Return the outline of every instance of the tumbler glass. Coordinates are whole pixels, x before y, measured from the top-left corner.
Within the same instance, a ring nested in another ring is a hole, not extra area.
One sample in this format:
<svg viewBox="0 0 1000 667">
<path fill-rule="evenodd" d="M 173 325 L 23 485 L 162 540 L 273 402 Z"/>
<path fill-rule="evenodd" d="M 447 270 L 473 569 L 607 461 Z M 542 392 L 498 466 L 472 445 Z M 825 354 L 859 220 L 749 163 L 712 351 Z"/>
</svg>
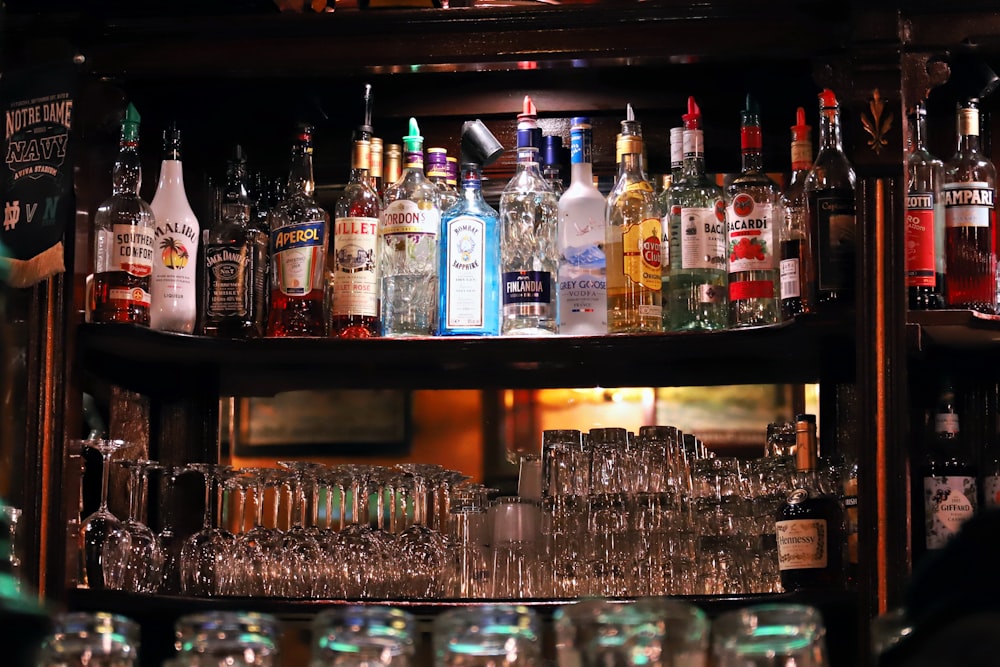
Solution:
<svg viewBox="0 0 1000 667">
<path fill-rule="evenodd" d="M 408 667 L 413 662 L 415 622 L 411 614 L 402 610 L 386 606 L 376 605 L 369 606 L 352 605 L 332 608 L 318 614 L 312 624 L 313 634 L 310 667 Z"/>
<path fill-rule="evenodd" d="M 123 616 L 104 613 L 73 612 L 58 615 L 54 620 L 53 630 L 42 646 L 38 663 L 40 667 L 133 667 L 138 665 L 139 627 L 135 622 Z"/>
<path fill-rule="evenodd" d="M 178 649 L 177 664 L 182 667 L 275 667 L 278 663 L 278 621 L 272 616 L 260 613 L 229 611 L 214 611 L 183 616 L 175 624 L 176 645 Z"/>
<path fill-rule="evenodd" d="M 828 664 L 825 643 L 825 629 L 819 610 L 807 605 L 775 603 L 752 606 L 721 614 L 713 623 L 713 649 L 716 667 L 824 667 Z"/>
<path fill-rule="evenodd" d="M 489 604 L 481 606 L 461 607 L 440 614 L 433 623 L 434 667 L 538 667 L 542 664 L 541 627 L 537 614 L 529 608 L 521 605 L 497 604 Z"/>
</svg>

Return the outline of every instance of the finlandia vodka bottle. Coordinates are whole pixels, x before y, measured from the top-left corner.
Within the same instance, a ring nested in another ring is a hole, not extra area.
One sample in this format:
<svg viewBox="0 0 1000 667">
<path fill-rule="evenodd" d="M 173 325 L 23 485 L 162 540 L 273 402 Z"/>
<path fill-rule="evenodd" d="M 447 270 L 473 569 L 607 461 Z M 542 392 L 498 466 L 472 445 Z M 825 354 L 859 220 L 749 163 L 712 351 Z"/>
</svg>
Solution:
<svg viewBox="0 0 1000 667">
<path fill-rule="evenodd" d="M 404 136 L 404 167 L 398 180 L 386 188 L 381 224 L 379 230 L 382 321 L 382 334 L 387 337 L 430 336 L 437 332 L 439 259 L 438 246 L 441 218 L 439 204 L 440 188 L 426 178 L 423 168 L 423 140 L 416 119 L 410 118 L 408 135 Z"/>
<path fill-rule="evenodd" d="M 670 129 L 670 141 L 671 171 L 669 184 L 659 196 L 659 202 L 662 230 L 661 258 L 662 270 L 661 278 L 663 309 L 663 325 L 665 332 L 670 330 L 669 304 L 670 298 L 669 280 L 671 269 L 672 258 L 680 253 L 680 206 L 678 196 L 681 190 L 685 185 L 683 181 L 683 126 Z"/>
<path fill-rule="evenodd" d="M 270 241 L 271 295 L 267 335 L 275 337 L 308 336 L 323 336 L 327 332 L 324 311 L 324 281 L 329 215 L 313 198 L 315 186 L 312 159 L 312 126 L 300 125 L 293 141 L 286 197 L 269 211 Z"/>
<path fill-rule="evenodd" d="M 628 104 L 626 119 L 621 124 L 622 130 L 618 140 L 618 151 L 621 157 L 617 179 L 607 199 L 606 216 L 605 250 L 607 258 L 607 316 L 609 333 L 642 333 L 662 331 L 661 235 L 661 222 L 653 187 L 645 178 L 643 166 L 643 146 L 640 122 L 635 120 L 632 107 Z"/>
<path fill-rule="evenodd" d="M 540 134 L 537 127 L 534 103 L 526 95 L 523 112 L 518 117 L 516 173 L 505 187 L 500 197 L 501 245 L 502 335 L 549 335 L 558 333 L 558 287 L 556 279 L 558 258 L 557 238 L 558 216 L 558 199 L 540 173 L 538 158 Z"/>
<path fill-rule="evenodd" d="M 193 333 L 197 318 L 197 286 L 198 248 L 200 237 L 199 223 L 188 201 L 184 187 L 180 132 L 174 124 L 164 132 L 164 152 L 157 189 L 150 206 L 155 218 L 155 245 L 151 290 L 150 326 L 155 329 L 184 333 Z"/>
<path fill-rule="evenodd" d="M 819 303 L 848 305 L 854 302 L 856 221 L 855 212 L 855 173 L 842 149 L 839 105 L 834 93 L 827 89 L 819 93 L 820 107 L 819 150 L 812 168 L 804 184 L 811 241 L 817 269 L 817 298 Z"/>
<path fill-rule="evenodd" d="M 926 108 L 919 102 L 910 117 L 908 141 L 910 150 L 907 159 L 906 231 L 905 242 L 906 277 L 909 308 L 916 310 L 937 309 L 944 307 L 944 275 L 945 265 L 944 248 L 945 212 L 941 189 L 944 175 L 943 162 L 932 155 L 926 147 Z"/>
<path fill-rule="evenodd" d="M 112 195 L 100 204 L 94 218 L 95 233 L 94 262 L 94 300 L 91 320 L 96 323 L 120 322 L 149 326 L 150 296 L 150 282 L 154 258 L 154 215 L 148 204 L 141 199 L 138 193 L 141 182 L 141 165 L 138 152 L 140 116 L 134 106 L 129 103 L 122 121 L 119 152 L 113 168 Z"/>
<path fill-rule="evenodd" d="M 479 164 L 465 162 L 462 166 L 462 182 L 461 199 L 442 215 L 441 248 L 441 278 L 439 304 L 439 335 L 500 335 L 499 256 L 499 214 L 483 199 Z"/>
<path fill-rule="evenodd" d="M 816 312 L 816 293 L 815 265 L 808 222 L 804 184 L 812 166 L 812 144 L 810 135 L 811 127 L 806 124 L 805 110 L 800 106 L 797 110 L 796 124 L 791 127 L 791 179 L 782 196 L 782 206 L 784 218 L 781 235 L 780 289 L 783 318 L 787 320 L 800 314 Z"/>
<path fill-rule="evenodd" d="M 607 304 L 605 241 L 605 198 L 593 184 L 592 145 L 592 130 L 589 117 L 574 117 L 571 124 L 571 180 L 569 186 L 559 199 L 558 245 L 559 333 L 574 335 L 601 335 L 607 332 Z"/>
<path fill-rule="evenodd" d="M 703 134 L 701 127 L 701 113 L 693 97 L 688 98 L 688 113 L 684 115 L 684 184 L 672 205 L 680 208 L 676 234 L 680 241 L 679 252 L 671 255 L 670 295 L 669 306 L 671 331 L 704 331 L 725 329 L 728 325 L 726 235 L 726 207 L 722 190 L 705 173 Z"/>
<path fill-rule="evenodd" d="M 759 110 L 755 101 L 748 94 L 741 124 L 742 171 L 726 189 L 727 199 L 730 325 L 736 327 L 776 324 L 781 321 L 778 266 L 780 229 L 782 221 L 779 186 L 764 172 L 762 161 L 761 134 Z"/>
<path fill-rule="evenodd" d="M 958 146 L 955 155 L 946 163 L 943 189 L 945 205 L 946 245 L 946 303 L 948 308 L 963 308 L 991 314 L 996 313 L 997 279 L 994 241 L 996 233 L 994 201 L 996 182 L 996 172 L 992 163 L 980 151 L 980 137 L 978 100 L 970 100 L 958 109 Z"/>
</svg>

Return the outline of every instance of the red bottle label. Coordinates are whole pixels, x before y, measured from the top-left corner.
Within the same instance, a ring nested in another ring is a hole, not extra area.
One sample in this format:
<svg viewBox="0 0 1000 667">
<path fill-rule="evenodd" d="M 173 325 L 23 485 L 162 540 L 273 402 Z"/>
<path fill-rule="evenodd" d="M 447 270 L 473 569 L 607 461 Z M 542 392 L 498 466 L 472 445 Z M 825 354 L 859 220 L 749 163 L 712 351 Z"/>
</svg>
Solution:
<svg viewBox="0 0 1000 667">
<path fill-rule="evenodd" d="M 935 287 L 935 250 L 936 244 L 934 224 L 934 196 L 932 192 L 907 193 L 906 228 L 905 244 L 907 287 Z"/>
</svg>

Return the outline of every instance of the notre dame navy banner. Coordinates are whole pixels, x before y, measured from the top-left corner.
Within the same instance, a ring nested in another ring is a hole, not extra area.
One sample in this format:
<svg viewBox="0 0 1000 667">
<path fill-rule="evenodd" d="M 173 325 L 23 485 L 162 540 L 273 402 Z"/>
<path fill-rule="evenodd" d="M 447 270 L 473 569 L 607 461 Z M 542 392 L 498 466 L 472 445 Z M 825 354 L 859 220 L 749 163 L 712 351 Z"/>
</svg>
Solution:
<svg viewBox="0 0 1000 667">
<path fill-rule="evenodd" d="M 66 230 L 72 229 L 75 213 L 73 186 L 73 140 L 71 132 L 74 100 L 79 73 L 71 67 L 45 67 L 5 72 L 0 77 L 0 96 L 2 100 L 5 128 L 3 150 L 5 164 L 2 181 L 3 203 L 3 223 L 0 239 L 10 252 L 10 270 L 9 284 L 23 288 L 64 270 L 62 239 Z"/>
</svg>

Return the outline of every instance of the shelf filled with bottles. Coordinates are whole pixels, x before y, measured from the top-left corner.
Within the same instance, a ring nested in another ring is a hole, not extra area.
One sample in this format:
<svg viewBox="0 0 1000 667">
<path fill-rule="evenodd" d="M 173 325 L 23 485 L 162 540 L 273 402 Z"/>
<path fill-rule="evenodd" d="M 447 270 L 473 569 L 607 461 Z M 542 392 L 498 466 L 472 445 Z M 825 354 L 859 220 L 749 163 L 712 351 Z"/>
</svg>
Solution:
<svg viewBox="0 0 1000 667">
<path fill-rule="evenodd" d="M 160 394 L 190 391 L 192 375 L 213 384 L 221 395 L 264 396 L 295 389 L 334 388 L 526 388 L 648 386 L 704 386 L 716 384 L 809 383 L 825 379 L 850 380 L 854 372 L 853 321 L 803 317 L 779 325 L 704 333 L 632 334 L 597 336 L 373 338 L 369 339 L 271 338 L 240 340 L 168 333 L 126 324 L 82 324 L 78 330 L 79 358 L 88 373 L 141 393 Z"/>
</svg>

